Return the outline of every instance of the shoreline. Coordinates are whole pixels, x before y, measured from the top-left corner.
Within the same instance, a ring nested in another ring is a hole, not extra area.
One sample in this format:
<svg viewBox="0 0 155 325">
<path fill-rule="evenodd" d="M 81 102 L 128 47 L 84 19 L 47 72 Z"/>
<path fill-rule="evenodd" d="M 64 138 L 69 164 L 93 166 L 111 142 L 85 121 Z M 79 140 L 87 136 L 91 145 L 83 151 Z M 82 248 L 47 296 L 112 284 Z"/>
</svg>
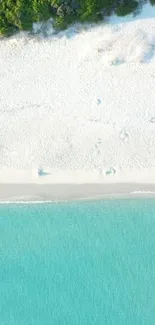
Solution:
<svg viewBox="0 0 155 325">
<path fill-rule="evenodd" d="M 101 184 L 97 183 L 87 184 L 36 184 L 0 184 L 0 203 L 39 203 L 61 202 L 64 201 L 77 201 L 92 200 L 113 199 L 136 198 L 155 198 L 155 184 L 121 183 Z"/>
</svg>

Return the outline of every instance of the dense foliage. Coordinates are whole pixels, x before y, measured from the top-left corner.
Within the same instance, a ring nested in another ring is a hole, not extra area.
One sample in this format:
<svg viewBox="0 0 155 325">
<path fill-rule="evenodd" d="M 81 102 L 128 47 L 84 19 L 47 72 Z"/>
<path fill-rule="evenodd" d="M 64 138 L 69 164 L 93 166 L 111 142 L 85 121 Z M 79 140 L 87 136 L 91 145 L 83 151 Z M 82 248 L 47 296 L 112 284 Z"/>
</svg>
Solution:
<svg viewBox="0 0 155 325">
<path fill-rule="evenodd" d="M 44 21 L 48 19 L 52 16 L 55 18 L 55 27 L 65 28 L 69 24 L 75 21 L 97 21 L 105 16 L 103 15 L 108 15 L 112 12 L 116 12 L 120 16 L 126 15 L 132 12 L 137 8 L 138 4 L 137 0 L 0 0 L 0 34 L 5 34 L 9 35 L 16 31 L 21 30 L 30 30 L 32 27 L 32 23 L 35 22 Z M 154 4 L 155 0 L 150 0 L 151 3 Z"/>
</svg>

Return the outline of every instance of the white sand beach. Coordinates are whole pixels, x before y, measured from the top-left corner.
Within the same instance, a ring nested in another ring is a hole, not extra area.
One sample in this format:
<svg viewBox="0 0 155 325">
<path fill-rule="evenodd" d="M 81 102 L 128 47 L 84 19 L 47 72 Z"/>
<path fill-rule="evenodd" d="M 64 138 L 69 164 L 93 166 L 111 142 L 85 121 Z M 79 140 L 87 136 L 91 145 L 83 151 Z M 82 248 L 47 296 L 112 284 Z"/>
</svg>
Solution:
<svg viewBox="0 0 155 325">
<path fill-rule="evenodd" d="M 15 198 L 22 200 L 36 200 L 46 200 L 91 197 L 114 193 L 144 193 L 155 192 L 155 44 L 155 7 L 145 4 L 141 13 L 135 17 L 129 16 L 124 18 L 112 17 L 110 21 L 99 25 L 87 26 L 76 25 L 61 33 L 55 34 L 52 28 L 46 28 L 46 36 L 40 33 L 35 36 L 21 33 L 8 39 L 0 39 L 0 200 Z"/>
<path fill-rule="evenodd" d="M 84 184 L 70 184 L 66 183 L 60 184 L 25 184 L 0 184 L 0 203 L 29 203 L 41 203 L 66 201 L 89 200 L 111 199 L 140 198 L 145 197 L 150 198 L 155 198 L 155 184 L 132 184 L 126 183 L 115 184 L 117 183 L 109 184 L 100 184 L 96 183 Z"/>
</svg>

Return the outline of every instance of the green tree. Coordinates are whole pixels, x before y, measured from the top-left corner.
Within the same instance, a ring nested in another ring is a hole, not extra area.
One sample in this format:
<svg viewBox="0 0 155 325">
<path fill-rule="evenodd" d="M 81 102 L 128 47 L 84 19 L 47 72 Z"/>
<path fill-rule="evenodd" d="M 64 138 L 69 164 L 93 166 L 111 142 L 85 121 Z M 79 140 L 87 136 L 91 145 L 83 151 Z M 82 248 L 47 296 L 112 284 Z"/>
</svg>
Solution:
<svg viewBox="0 0 155 325">
<path fill-rule="evenodd" d="M 53 15 L 55 22 L 55 26 L 61 28 L 65 28 L 73 22 L 78 21 L 96 21 L 100 19 L 108 12 L 114 11 L 120 16 L 128 14 L 132 12 L 137 8 L 138 4 L 136 0 L 0 0 L 0 34 L 4 34 L 9 35 L 19 30 L 31 30 L 33 22 L 45 21 Z M 150 0 L 151 3 L 154 4 L 155 0 Z"/>
<path fill-rule="evenodd" d="M 116 14 L 119 16 L 125 16 L 129 14 L 130 14 L 136 10 L 138 6 L 138 2 L 135 0 L 125 0 L 119 4 L 116 9 Z"/>
</svg>

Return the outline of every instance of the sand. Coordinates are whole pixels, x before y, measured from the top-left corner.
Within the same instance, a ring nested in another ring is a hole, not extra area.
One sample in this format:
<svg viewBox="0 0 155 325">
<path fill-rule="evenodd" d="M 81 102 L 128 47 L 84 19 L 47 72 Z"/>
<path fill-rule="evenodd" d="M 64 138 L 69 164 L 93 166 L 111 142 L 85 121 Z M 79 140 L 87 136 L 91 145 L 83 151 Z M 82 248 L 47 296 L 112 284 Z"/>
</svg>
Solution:
<svg viewBox="0 0 155 325">
<path fill-rule="evenodd" d="M 134 197 L 138 198 L 144 197 L 155 198 L 155 179 L 151 176 L 155 174 L 155 170 L 150 173 L 150 170 L 140 171 L 131 170 L 126 173 L 121 173 L 121 176 L 116 174 L 102 175 L 96 171 L 78 171 L 58 172 L 50 170 L 46 173 L 41 170 L 41 173 L 35 170 L 26 170 L 10 170 L 6 169 L 0 172 L 0 202 L 4 203 L 32 202 L 36 203 L 41 202 L 50 202 L 79 200 L 83 200 L 113 198 L 129 198 Z"/>
<path fill-rule="evenodd" d="M 155 112 L 154 99 L 155 77 L 155 7 L 145 4 L 140 15 L 135 17 L 129 16 L 124 18 L 112 17 L 109 22 L 94 26 L 82 25 L 76 25 L 61 33 L 56 35 L 49 24 L 44 30 L 35 36 L 22 33 L 0 42 L 0 200 L 12 197 L 38 197 L 42 200 L 77 198 L 102 195 L 114 193 L 137 191 L 154 191 L 155 177 Z"/>
<path fill-rule="evenodd" d="M 84 184 L 80 185 L 76 184 L 49 184 L 43 185 L 31 184 L 0 184 L 0 202 L 3 203 L 28 203 L 26 202 L 35 203 L 68 201 L 85 200 L 110 199 L 117 198 L 121 199 L 126 198 L 143 198 L 141 197 L 155 198 L 155 185 L 145 184 L 98 184 L 92 183 L 94 184 Z"/>
</svg>

